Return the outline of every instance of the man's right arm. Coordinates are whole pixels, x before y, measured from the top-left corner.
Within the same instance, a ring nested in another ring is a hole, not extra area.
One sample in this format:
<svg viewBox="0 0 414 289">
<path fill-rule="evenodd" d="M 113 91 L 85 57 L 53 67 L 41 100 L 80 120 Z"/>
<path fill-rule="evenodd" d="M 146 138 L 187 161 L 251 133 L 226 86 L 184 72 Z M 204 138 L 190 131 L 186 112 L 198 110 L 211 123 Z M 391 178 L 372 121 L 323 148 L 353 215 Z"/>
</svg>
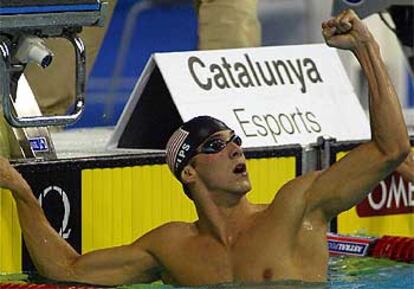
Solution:
<svg viewBox="0 0 414 289">
<path fill-rule="evenodd" d="M 95 251 L 80 256 L 50 225 L 32 192 L 30 187 L 24 179 L 9 163 L 6 159 L 0 157 L 0 187 L 11 190 L 15 200 L 21 227 L 26 246 L 39 273 L 48 278 L 61 281 L 70 281 L 109 286 L 141 282 L 151 282 L 159 279 L 159 265 L 157 261 L 147 249 L 151 243 L 148 237 L 141 238 L 130 245 Z"/>
</svg>

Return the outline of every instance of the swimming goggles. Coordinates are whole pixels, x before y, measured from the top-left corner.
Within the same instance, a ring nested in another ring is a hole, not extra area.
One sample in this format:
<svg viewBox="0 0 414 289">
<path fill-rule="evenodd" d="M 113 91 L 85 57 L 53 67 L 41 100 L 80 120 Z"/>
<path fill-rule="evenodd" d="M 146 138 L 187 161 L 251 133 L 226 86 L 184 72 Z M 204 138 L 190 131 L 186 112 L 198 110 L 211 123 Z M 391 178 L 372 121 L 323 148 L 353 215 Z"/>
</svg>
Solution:
<svg viewBox="0 0 414 289">
<path fill-rule="evenodd" d="M 198 151 L 197 153 L 212 154 L 218 153 L 224 149 L 228 144 L 232 142 L 236 144 L 237 146 L 241 146 L 242 142 L 242 140 L 238 135 L 234 134 L 226 141 L 217 137 L 218 138 L 213 138 L 205 142 Z"/>
</svg>

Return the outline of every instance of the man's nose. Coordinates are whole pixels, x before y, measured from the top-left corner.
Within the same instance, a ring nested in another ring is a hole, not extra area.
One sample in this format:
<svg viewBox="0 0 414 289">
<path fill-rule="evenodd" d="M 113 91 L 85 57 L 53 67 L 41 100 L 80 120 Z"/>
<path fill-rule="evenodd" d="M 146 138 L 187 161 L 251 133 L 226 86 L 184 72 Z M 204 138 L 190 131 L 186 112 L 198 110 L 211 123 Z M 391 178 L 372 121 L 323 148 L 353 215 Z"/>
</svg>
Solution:
<svg viewBox="0 0 414 289">
<path fill-rule="evenodd" d="M 242 148 L 240 146 L 233 142 L 230 142 L 228 145 L 229 153 L 231 158 L 233 158 L 241 156 L 243 153 Z"/>
</svg>

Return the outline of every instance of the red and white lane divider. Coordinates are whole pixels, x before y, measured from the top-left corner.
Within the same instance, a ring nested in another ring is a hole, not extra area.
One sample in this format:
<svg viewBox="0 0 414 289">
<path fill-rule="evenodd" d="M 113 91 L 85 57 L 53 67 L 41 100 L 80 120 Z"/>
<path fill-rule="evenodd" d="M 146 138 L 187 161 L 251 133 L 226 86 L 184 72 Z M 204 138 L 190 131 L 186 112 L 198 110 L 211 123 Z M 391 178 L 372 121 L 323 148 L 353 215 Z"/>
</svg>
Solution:
<svg viewBox="0 0 414 289">
<path fill-rule="evenodd" d="M 61 286 L 53 284 L 36 284 L 16 283 L 0 283 L 0 289 L 97 289 L 97 287 L 93 287 L 73 286 Z"/>
<path fill-rule="evenodd" d="M 379 238 L 367 237 L 348 236 L 329 233 L 327 234 L 329 253 L 332 255 L 364 256 L 368 256 L 380 258 L 386 258 L 403 262 L 414 263 L 414 238 L 412 237 L 384 236 Z"/>
</svg>

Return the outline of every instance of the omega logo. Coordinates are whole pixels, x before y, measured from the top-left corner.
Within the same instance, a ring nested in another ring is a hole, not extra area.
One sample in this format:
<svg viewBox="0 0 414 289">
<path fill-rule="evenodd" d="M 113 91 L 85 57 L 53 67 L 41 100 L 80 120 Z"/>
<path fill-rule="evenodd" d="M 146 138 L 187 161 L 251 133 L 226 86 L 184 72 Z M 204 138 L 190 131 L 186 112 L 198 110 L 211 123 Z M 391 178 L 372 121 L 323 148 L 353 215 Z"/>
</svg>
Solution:
<svg viewBox="0 0 414 289">
<path fill-rule="evenodd" d="M 414 183 L 406 182 L 398 173 L 394 173 L 378 184 L 368 196 L 368 197 L 356 206 L 356 210 L 359 217 L 364 217 L 399 214 L 414 214 Z"/>
<path fill-rule="evenodd" d="M 414 186 L 409 182 L 408 191 L 405 187 L 403 181 L 401 177 L 399 179 L 398 186 L 395 177 L 392 177 L 390 186 L 388 188 L 384 181 L 381 181 L 380 184 L 381 189 L 379 194 L 380 198 L 379 200 L 375 201 L 371 193 L 368 196 L 368 200 L 370 205 L 373 210 L 380 210 L 384 208 L 388 209 L 394 206 L 398 209 L 402 207 L 414 207 Z"/>
<path fill-rule="evenodd" d="M 61 200 L 63 204 L 64 210 L 63 218 L 61 226 L 59 229 L 59 235 L 63 237 L 64 239 L 68 239 L 70 235 L 71 231 L 71 228 L 68 228 L 68 224 L 70 215 L 70 202 L 68 197 L 64 190 L 58 186 L 49 186 L 43 190 L 38 199 L 39 202 L 41 207 L 42 207 L 46 197 L 49 193 L 53 193 L 58 194 L 61 196 Z"/>
</svg>

